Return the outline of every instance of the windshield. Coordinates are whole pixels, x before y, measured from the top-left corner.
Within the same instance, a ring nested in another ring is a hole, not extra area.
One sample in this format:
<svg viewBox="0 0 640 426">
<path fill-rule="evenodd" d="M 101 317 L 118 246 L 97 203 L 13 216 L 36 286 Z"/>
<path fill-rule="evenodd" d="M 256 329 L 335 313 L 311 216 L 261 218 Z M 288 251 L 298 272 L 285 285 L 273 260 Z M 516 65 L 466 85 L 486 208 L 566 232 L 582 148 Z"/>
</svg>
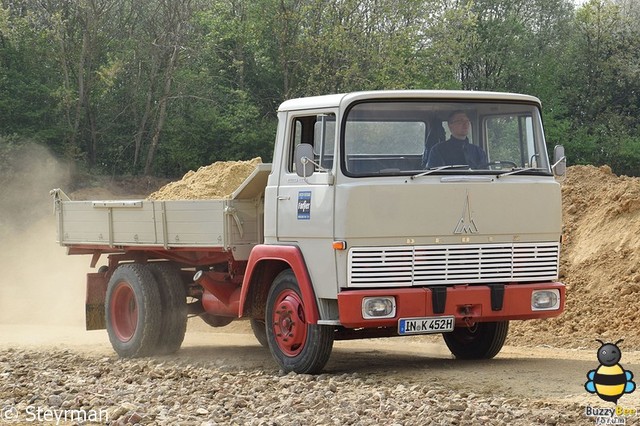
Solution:
<svg viewBox="0 0 640 426">
<path fill-rule="evenodd" d="M 429 170 L 439 173 L 498 174 L 525 169 L 523 173 L 550 173 L 539 109 L 531 104 L 484 102 L 389 101 L 369 101 L 354 105 L 347 113 L 342 134 L 343 170 L 347 176 L 406 175 L 419 173 Z"/>
</svg>

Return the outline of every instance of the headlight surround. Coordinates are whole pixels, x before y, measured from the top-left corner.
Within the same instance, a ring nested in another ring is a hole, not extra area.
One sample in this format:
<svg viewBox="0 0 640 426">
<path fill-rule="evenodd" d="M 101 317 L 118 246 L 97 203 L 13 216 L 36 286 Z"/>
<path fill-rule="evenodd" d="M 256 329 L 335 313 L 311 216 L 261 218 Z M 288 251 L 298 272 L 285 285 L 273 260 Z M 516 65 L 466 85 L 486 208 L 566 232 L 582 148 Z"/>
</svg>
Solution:
<svg viewBox="0 0 640 426">
<path fill-rule="evenodd" d="M 362 301 L 362 315 L 364 319 L 376 319 L 393 318 L 396 314 L 396 306 L 395 297 L 391 296 L 383 296 L 381 297 L 365 297 Z"/>
<path fill-rule="evenodd" d="M 560 294 L 559 290 L 555 289 L 549 290 L 536 290 L 532 292 L 531 303 L 531 307 L 533 311 L 550 310 L 555 310 L 559 309 L 560 305 Z"/>
</svg>

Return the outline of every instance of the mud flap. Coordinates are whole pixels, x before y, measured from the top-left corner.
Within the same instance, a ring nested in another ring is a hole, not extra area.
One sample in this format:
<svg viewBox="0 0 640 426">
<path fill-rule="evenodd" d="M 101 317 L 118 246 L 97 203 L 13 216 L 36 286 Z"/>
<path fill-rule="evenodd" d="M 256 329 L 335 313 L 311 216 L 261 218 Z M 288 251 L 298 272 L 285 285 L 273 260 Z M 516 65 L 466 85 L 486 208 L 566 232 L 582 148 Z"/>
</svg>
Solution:
<svg viewBox="0 0 640 426">
<path fill-rule="evenodd" d="M 504 300 L 505 284 L 490 284 L 491 298 L 491 305 L 492 311 L 501 311 L 503 307 Z"/>
<path fill-rule="evenodd" d="M 97 330 L 106 328 L 105 311 L 106 292 L 108 282 L 107 277 L 107 273 L 101 273 L 88 273 L 87 276 L 86 297 L 85 310 L 86 330 Z"/>
<path fill-rule="evenodd" d="M 447 295 L 447 287 L 439 287 L 435 286 L 433 287 L 429 287 L 432 297 L 432 309 L 434 314 L 443 314 L 445 311 Z"/>
</svg>

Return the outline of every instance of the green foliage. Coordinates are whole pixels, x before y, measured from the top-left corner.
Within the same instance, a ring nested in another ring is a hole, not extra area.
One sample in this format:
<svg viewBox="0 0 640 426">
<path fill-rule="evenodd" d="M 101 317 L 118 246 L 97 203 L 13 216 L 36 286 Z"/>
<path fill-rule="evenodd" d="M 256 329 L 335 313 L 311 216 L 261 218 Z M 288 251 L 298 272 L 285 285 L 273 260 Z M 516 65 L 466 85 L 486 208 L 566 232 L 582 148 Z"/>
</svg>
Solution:
<svg viewBox="0 0 640 426">
<path fill-rule="evenodd" d="M 44 59 L 46 64 L 49 42 L 46 38 L 46 32 L 33 29 L 30 25 L 31 15 L 13 19 L 8 9 L 0 9 L 0 134 L 23 136 L 50 146 L 57 153 L 63 153 L 63 147 L 57 142 L 65 130 L 59 125 L 56 107 L 57 100 L 55 94 L 56 80 L 47 69 L 41 68 Z"/>
<path fill-rule="evenodd" d="M 608 163 L 616 173 L 640 175 L 638 159 L 638 127 L 640 123 L 640 58 L 637 54 L 640 48 L 640 27 L 631 16 L 633 9 L 623 8 L 624 3 L 607 0 L 591 0 L 577 11 L 574 23 L 574 30 L 567 46 L 568 70 L 560 78 L 565 89 L 558 96 L 559 102 L 565 105 L 566 111 L 565 119 L 571 121 L 571 128 L 575 130 L 570 136 L 571 145 L 567 144 L 568 157 L 579 163 L 600 165 Z M 630 3 L 627 7 L 635 7 L 636 14 L 640 8 L 636 3 Z"/>
<path fill-rule="evenodd" d="M 473 89 L 520 92 L 535 95 L 542 99 L 548 146 L 564 143 L 571 163 L 609 164 L 618 173 L 640 175 L 640 23 L 640 4 L 629 0 L 592 0 L 576 9 L 571 0 L 404 0 L 256 0 L 168 2 L 164 0 L 106 0 L 99 2 L 41 2 L 33 0 L 3 0 L 0 10 L 0 134 L 25 137 L 76 163 L 76 169 L 99 173 L 126 174 L 151 173 L 173 177 L 217 160 L 248 159 L 260 155 L 266 162 L 271 159 L 276 124 L 275 112 L 279 103 L 292 97 L 370 89 Z M 4 150 L 11 149 L 10 138 L 0 140 Z"/>
<path fill-rule="evenodd" d="M 621 141 L 621 147 L 620 149 L 610 163 L 611 167 L 618 173 L 630 176 L 636 176 L 640 175 L 640 129 L 637 128 L 633 134 L 628 136 Z"/>
<path fill-rule="evenodd" d="M 599 160 L 600 154 L 598 151 L 598 145 L 597 138 L 589 134 L 586 128 L 579 128 L 564 134 L 571 135 L 566 138 L 564 144 L 566 148 L 566 157 L 571 159 L 571 163 L 576 164 L 603 164 Z"/>
</svg>

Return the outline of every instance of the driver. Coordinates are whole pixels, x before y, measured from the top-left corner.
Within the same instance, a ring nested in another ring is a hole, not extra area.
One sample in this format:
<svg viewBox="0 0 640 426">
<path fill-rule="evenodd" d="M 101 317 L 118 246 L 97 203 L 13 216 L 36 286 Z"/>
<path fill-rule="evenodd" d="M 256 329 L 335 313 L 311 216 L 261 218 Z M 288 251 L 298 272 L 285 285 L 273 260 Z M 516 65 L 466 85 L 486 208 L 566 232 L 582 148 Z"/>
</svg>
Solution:
<svg viewBox="0 0 640 426">
<path fill-rule="evenodd" d="M 478 168 L 487 163 L 487 157 L 485 152 L 479 147 L 469 142 L 468 135 L 470 128 L 470 120 L 465 112 L 458 110 L 451 113 L 448 118 L 447 122 L 451 135 L 450 139 L 439 143 L 433 146 L 429 154 L 426 169 L 437 167 L 451 165 L 467 165 L 473 168 Z"/>
</svg>

